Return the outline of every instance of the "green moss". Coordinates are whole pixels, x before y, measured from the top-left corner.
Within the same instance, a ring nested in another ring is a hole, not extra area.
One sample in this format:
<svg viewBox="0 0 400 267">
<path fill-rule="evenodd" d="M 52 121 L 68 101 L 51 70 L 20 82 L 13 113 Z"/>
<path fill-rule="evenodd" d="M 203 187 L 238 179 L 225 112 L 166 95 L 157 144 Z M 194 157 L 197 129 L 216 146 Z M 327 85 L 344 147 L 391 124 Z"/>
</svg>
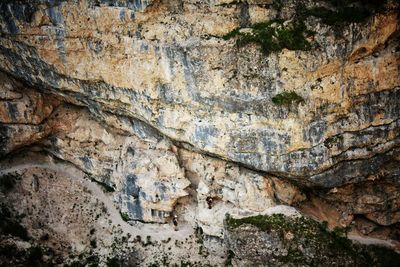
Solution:
<svg viewBox="0 0 400 267">
<path fill-rule="evenodd" d="M 275 21 L 270 21 L 253 24 L 250 28 L 250 32 L 241 32 L 239 27 L 224 36 L 223 39 L 227 40 L 237 36 L 237 45 L 243 46 L 250 43 L 254 43 L 259 45 L 262 52 L 267 55 L 272 52 L 280 51 L 285 48 L 291 50 L 308 50 L 311 48 L 311 44 L 305 39 L 306 28 L 303 22 L 297 22 L 289 26 L 285 26 L 281 20 L 273 20 Z"/>
<path fill-rule="evenodd" d="M 282 214 L 274 214 L 270 216 L 261 215 L 237 219 L 227 216 L 225 222 L 229 230 L 235 229 L 245 224 L 249 224 L 255 226 L 262 231 L 269 232 L 274 232 L 278 234 L 283 242 L 290 242 L 290 244 L 288 244 L 289 252 L 287 256 L 280 256 L 279 261 L 286 263 L 306 263 L 307 257 L 298 249 L 299 245 L 304 243 L 306 241 L 315 246 L 323 252 L 329 251 L 335 254 L 342 255 L 353 255 L 352 242 L 342 234 L 346 232 L 341 230 L 329 231 L 329 230 L 324 223 L 320 223 L 308 217 L 288 217 Z M 294 235 L 294 239 L 289 241 L 285 241 L 284 234 L 290 232 Z"/>
<path fill-rule="evenodd" d="M 228 40 L 238 35 L 239 35 L 240 31 L 240 28 L 237 28 L 233 30 L 227 34 L 221 37 L 225 40 Z"/>
<path fill-rule="evenodd" d="M 277 105 L 289 105 L 293 103 L 297 103 L 304 102 L 304 99 L 296 93 L 292 91 L 288 92 L 286 91 L 277 95 L 272 98 L 272 102 Z"/>
<path fill-rule="evenodd" d="M 281 51 L 283 49 L 308 51 L 313 47 L 306 37 L 316 34 L 307 28 L 304 22 L 308 17 L 312 16 L 320 18 L 324 24 L 336 26 L 342 26 L 347 23 L 357 22 L 356 23 L 362 22 L 375 13 L 383 11 L 386 1 L 372 0 L 320 0 L 315 2 L 313 7 L 306 7 L 301 1 L 296 7 L 296 15 L 292 18 L 292 22 L 288 24 L 284 24 L 282 20 L 278 19 L 254 24 L 249 27 L 249 31 L 244 32 L 238 27 L 221 38 L 228 40 L 232 38 L 237 38 L 237 44 L 242 46 L 251 43 L 259 45 L 262 52 L 267 55 L 273 52 Z M 271 6 L 279 12 L 283 6 L 282 1 L 277 0 L 272 2 Z"/>
<path fill-rule="evenodd" d="M 121 212 L 120 211 L 120 215 L 123 220 L 127 222 L 128 220 L 129 222 L 130 218 L 128 214 L 129 213 Z"/>
<path fill-rule="evenodd" d="M 285 222 L 284 215 L 280 214 L 277 214 L 273 216 L 268 216 L 260 215 L 249 217 L 248 217 L 237 219 L 232 218 L 228 213 L 225 220 L 225 221 L 228 227 L 234 229 L 239 227 L 244 224 L 250 224 L 255 226 L 261 230 L 264 231 L 271 230 L 271 228 L 276 227 L 280 227 L 278 226 L 284 225 Z"/>
<path fill-rule="evenodd" d="M 332 259 L 340 265 L 342 261 L 355 266 L 365 266 L 369 264 L 372 266 L 393 266 L 400 261 L 400 255 L 387 248 L 376 246 L 367 246 L 352 243 L 347 237 L 348 228 L 337 227 L 332 231 L 327 228 L 327 224 L 316 221 L 308 217 L 288 217 L 282 214 L 274 214 L 269 216 L 265 215 L 261 215 L 237 219 L 232 218 L 228 214 L 225 220 L 225 225 L 229 231 L 240 231 L 241 225 L 252 225 L 263 231 L 271 234 L 271 236 L 278 236 L 288 251 L 287 255 L 274 256 L 278 262 L 296 266 L 302 265 L 311 266 L 324 266 L 327 260 Z M 285 234 L 289 232 L 293 235 L 293 239 L 286 239 Z M 304 252 L 309 250 L 315 253 L 314 258 Z"/>
</svg>

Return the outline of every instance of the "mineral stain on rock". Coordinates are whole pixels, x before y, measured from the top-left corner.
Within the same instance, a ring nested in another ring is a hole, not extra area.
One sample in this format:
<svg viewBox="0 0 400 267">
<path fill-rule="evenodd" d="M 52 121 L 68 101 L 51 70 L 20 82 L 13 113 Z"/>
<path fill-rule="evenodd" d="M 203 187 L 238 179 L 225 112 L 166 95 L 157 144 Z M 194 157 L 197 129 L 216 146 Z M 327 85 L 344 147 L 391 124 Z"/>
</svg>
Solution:
<svg viewBox="0 0 400 267">
<path fill-rule="evenodd" d="M 398 262 L 400 211 L 400 97 L 399 2 L 392 0 L 382 1 L 346 0 L 291 1 L 103 0 L 70 1 L 54 0 L 5 1 L 0 2 L 0 213 L 0 265 L 133 266 L 366 266 L 390 266 Z"/>
</svg>

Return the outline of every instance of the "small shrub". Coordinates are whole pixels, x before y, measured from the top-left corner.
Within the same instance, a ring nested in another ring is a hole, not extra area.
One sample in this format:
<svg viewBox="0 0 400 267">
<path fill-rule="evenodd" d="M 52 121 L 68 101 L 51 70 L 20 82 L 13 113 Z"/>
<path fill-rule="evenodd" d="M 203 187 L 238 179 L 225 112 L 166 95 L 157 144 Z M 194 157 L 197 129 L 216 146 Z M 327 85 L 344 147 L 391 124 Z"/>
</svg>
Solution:
<svg viewBox="0 0 400 267">
<path fill-rule="evenodd" d="M 120 211 L 120 215 L 123 220 L 127 222 L 128 220 L 129 222 L 130 218 L 128 214 L 129 213 L 121 212 Z"/>
<path fill-rule="evenodd" d="M 293 103 L 297 103 L 304 102 L 304 99 L 296 93 L 292 91 L 290 92 L 286 92 L 286 91 L 277 95 L 272 98 L 272 102 L 277 105 L 289 105 Z"/>
<path fill-rule="evenodd" d="M 259 45 L 263 53 L 267 55 L 273 52 L 280 51 L 285 48 L 291 50 L 308 50 L 311 48 L 311 44 L 306 40 L 305 35 L 308 31 L 304 23 L 300 21 L 296 22 L 289 26 L 285 26 L 281 20 L 274 20 L 272 21 L 262 22 L 254 24 L 250 27 L 250 32 L 241 32 L 239 27 L 229 33 L 223 36 L 223 39 L 227 40 L 237 36 L 237 45 L 243 46 L 250 43 L 254 43 Z"/>
</svg>

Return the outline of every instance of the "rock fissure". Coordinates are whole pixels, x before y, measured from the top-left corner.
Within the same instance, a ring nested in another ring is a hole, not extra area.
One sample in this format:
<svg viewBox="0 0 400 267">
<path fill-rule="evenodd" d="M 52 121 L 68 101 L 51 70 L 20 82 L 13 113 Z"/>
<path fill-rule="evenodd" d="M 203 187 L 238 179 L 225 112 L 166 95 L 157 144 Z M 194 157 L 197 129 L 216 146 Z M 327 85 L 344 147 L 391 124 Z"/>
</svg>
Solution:
<svg viewBox="0 0 400 267">
<path fill-rule="evenodd" d="M 323 1 L 296 0 L 288 1 L 202 1 L 196 0 L 156 1 L 104 0 L 60 1 L 2 1 L 0 8 L 0 212 L 8 218 L 0 224 L 0 265 L 30 265 L 145 266 L 249 266 L 302 265 L 306 266 L 365 265 L 384 266 L 397 261 L 396 254 L 384 248 L 356 246 L 343 235 L 347 231 L 354 242 L 377 243 L 399 250 L 400 197 L 399 193 L 400 53 L 397 42 L 399 35 L 399 2 L 392 0 L 372 4 L 357 0 Z M 220 37 L 234 31 L 240 44 Z M 246 222 L 232 228 L 227 224 L 226 213 L 235 222 Z M 314 220 L 326 223 L 333 232 Z M 29 234 L 29 239 L 21 238 L 25 232 Z M 311 49 L 302 49 L 307 42 Z"/>
</svg>

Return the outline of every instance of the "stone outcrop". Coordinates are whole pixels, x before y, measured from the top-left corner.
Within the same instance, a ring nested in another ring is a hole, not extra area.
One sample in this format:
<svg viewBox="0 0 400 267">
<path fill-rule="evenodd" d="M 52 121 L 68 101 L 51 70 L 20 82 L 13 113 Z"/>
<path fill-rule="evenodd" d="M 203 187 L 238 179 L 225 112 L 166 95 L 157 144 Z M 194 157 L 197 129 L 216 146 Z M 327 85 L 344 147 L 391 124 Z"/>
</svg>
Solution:
<svg viewBox="0 0 400 267">
<path fill-rule="evenodd" d="M 195 0 L 101 1 L 90 0 L 70 1 L 27 0 L 0 2 L 0 198 L 5 222 L 22 226 L 11 231 L 6 224 L 0 224 L 1 248 L 12 246 L 11 264 L 24 264 L 38 254 L 37 247 L 42 247 L 41 258 L 55 265 L 69 257 L 68 265 L 83 255 L 86 264 L 109 264 L 108 260 L 127 265 L 175 264 L 222 265 L 231 263 L 237 266 L 291 264 L 320 265 L 328 258 L 335 258 L 337 263 L 361 265 L 370 258 L 379 263 L 374 254 L 365 254 L 360 261 L 349 255 L 328 254 L 330 240 L 323 244 L 313 243 L 300 248 L 294 243 L 291 231 L 281 234 L 265 232 L 250 224 L 231 228 L 226 221 L 226 213 L 237 219 L 253 216 L 292 211 L 286 204 L 327 223 L 329 227 L 348 227 L 350 235 L 399 248 L 400 193 L 400 94 L 399 4 L 395 1 L 386 1 L 361 20 L 352 22 L 338 11 L 336 21 L 316 15 L 314 10 L 333 12 L 335 5 L 332 1 L 293 0 L 289 1 L 199 1 Z M 271 42 L 280 47 L 265 51 L 272 44 L 258 38 L 257 31 L 275 32 Z M 362 3 L 368 8 L 373 4 L 350 0 L 355 16 Z M 178 221 L 178 232 L 170 224 L 175 214 Z M 319 225 L 308 219 L 311 228 Z M 254 251 L 253 246 L 261 247 L 262 251 Z M 290 217 L 283 224 L 291 225 Z"/>
<path fill-rule="evenodd" d="M 288 20 L 295 16 L 295 7 L 300 1 L 291 1 L 281 13 L 272 12 L 270 0 L 260 5 L 223 2 L 193 1 L 153 1 L 139 4 L 142 8 L 149 4 L 142 12 L 128 4 L 111 5 L 108 1 L 98 5 L 90 1 L 69 2 L 59 1 L 40 4 L 34 2 L 20 3 L 7 2 L 2 4 L 1 69 L 30 84 L 70 98 L 81 105 L 86 105 L 92 110 L 101 110 L 140 119 L 172 139 L 189 144 L 203 151 L 230 160 L 242 163 L 252 168 L 295 179 L 304 183 L 328 187 L 337 186 L 372 175 L 394 158 L 398 148 L 399 88 L 398 14 L 395 3 L 385 13 L 370 17 L 366 22 L 345 27 L 339 34 L 313 17 L 309 17 L 304 21 L 308 28 L 317 30 L 313 38 L 318 47 L 310 51 L 283 51 L 265 57 L 255 45 L 237 47 L 233 40 L 225 41 L 221 37 L 236 27 L 249 27 L 252 23 L 279 18 Z M 272 97 L 285 91 L 293 91 L 304 98 L 304 103 L 290 108 L 272 104 Z"/>
<path fill-rule="evenodd" d="M 225 221 L 227 230 L 226 237 L 230 251 L 230 261 L 235 263 L 238 266 L 249 266 L 253 265 L 262 266 L 355 266 L 364 266 L 370 264 L 374 266 L 391 266 L 393 262 L 398 261 L 400 256 L 393 252 L 386 252 L 382 248 L 374 246 L 366 247 L 359 244 L 352 244 L 349 240 L 345 238 L 346 234 L 338 229 L 330 232 L 325 226 L 299 214 L 289 216 L 281 214 L 268 214 L 268 215 L 243 218 L 236 218 L 228 217 Z"/>
</svg>

